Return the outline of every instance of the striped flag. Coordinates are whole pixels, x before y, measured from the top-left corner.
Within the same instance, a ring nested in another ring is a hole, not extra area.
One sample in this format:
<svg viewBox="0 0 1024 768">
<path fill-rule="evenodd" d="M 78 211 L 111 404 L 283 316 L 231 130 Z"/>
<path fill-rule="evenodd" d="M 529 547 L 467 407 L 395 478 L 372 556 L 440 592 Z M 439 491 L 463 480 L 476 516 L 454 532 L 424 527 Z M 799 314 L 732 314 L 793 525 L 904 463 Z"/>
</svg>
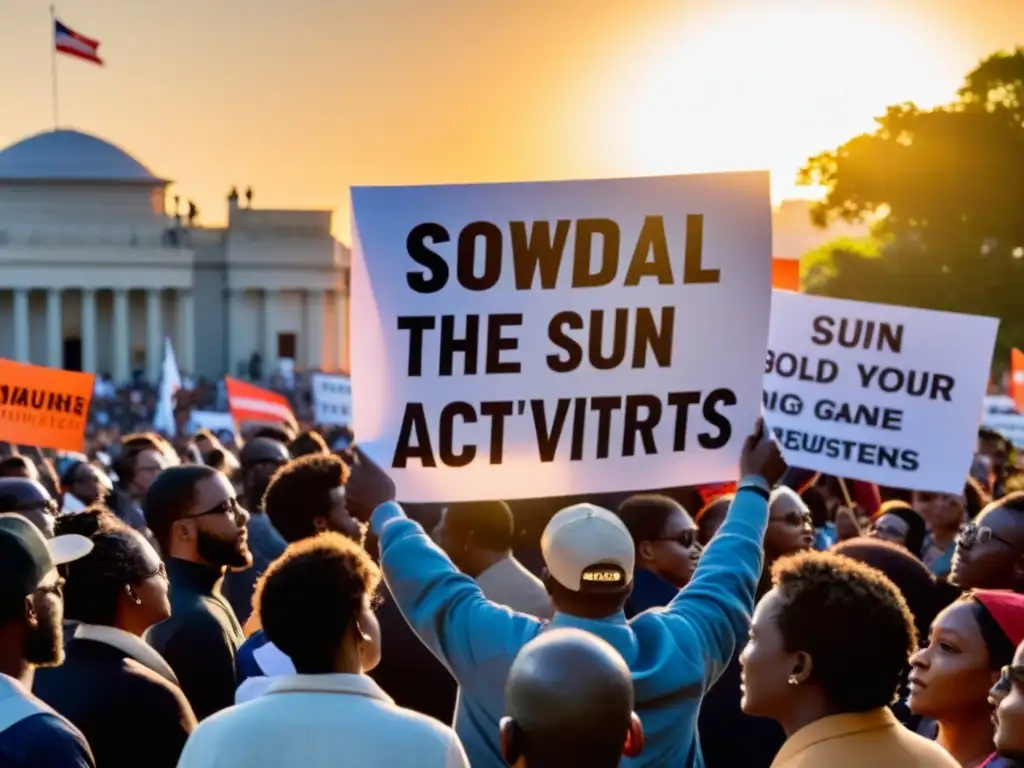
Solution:
<svg viewBox="0 0 1024 768">
<path fill-rule="evenodd" d="M 240 425 L 244 422 L 270 422 L 296 425 L 297 422 L 288 400 L 283 395 L 231 377 L 224 377 L 226 386 L 230 411 L 236 423 Z"/>
<path fill-rule="evenodd" d="M 85 60 L 101 66 L 103 62 L 98 55 L 98 50 L 100 43 L 73 30 L 54 18 L 54 39 L 56 51 Z"/>
</svg>

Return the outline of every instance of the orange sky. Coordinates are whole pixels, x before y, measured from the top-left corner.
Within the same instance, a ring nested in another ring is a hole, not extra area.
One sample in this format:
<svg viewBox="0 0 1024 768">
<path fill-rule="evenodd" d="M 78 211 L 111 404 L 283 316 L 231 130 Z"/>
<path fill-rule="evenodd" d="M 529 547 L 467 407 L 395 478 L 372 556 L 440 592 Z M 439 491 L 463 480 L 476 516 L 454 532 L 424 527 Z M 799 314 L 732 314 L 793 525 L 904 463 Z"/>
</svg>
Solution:
<svg viewBox="0 0 1024 768">
<path fill-rule="evenodd" d="M 927 105 L 951 98 L 964 73 L 990 51 L 1024 43 L 1024 0 L 502 0 L 179 0 L 172 4 L 127 0 L 64 0 L 57 8 L 62 22 L 102 41 L 103 69 L 65 57 L 58 63 L 62 123 L 117 142 L 157 172 L 174 180 L 181 196 L 197 200 L 203 222 L 222 221 L 229 186 L 253 184 L 258 207 L 320 207 L 337 209 L 336 231 L 347 240 L 349 185 L 590 177 L 765 167 L 772 169 L 775 200 L 799 194 L 792 179 L 803 158 L 871 127 L 871 118 L 891 102 L 911 99 Z M 5 0 L 0 7 L 0 64 L 3 70 L 0 146 L 51 126 L 49 14 L 43 0 Z"/>
</svg>

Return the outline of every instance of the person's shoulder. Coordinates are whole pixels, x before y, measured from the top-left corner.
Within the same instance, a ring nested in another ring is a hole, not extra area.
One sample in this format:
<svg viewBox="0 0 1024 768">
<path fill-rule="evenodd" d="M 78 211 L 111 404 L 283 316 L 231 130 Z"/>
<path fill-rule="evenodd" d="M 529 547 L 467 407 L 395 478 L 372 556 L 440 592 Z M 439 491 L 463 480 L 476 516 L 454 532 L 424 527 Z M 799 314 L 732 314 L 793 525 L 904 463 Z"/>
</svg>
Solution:
<svg viewBox="0 0 1024 768">
<path fill-rule="evenodd" d="M 155 706 L 167 709 L 180 710 L 191 709 L 186 698 L 178 686 L 160 674 L 132 658 L 126 658 L 123 670 L 122 680 L 127 692 L 141 702 L 147 702 L 147 709 L 151 710 Z"/>
<path fill-rule="evenodd" d="M 8 756 L 12 764 L 27 768 L 46 767 L 77 768 L 94 766 L 94 760 L 89 746 L 81 732 L 61 716 L 50 712 L 42 712 L 23 719 L 0 733 L 0 755 Z"/>
<path fill-rule="evenodd" d="M 411 743 L 415 741 L 424 746 L 435 745 L 440 750 L 447 751 L 451 743 L 457 740 L 457 736 L 452 728 L 433 718 L 413 710 L 389 704 L 386 709 L 389 718 L 393 723 L 392 728 L 401 731 L 401 740 Z"/>
<path fill-rule="evenodd" d="M 957 768 L 959 764 L 949 753 L 935 742 L 900 726 L 895 730 L 908 757 L 912 758 L 915 762 L 905 762 L 907 766 L 925 768 L 925 766 L 939 768 Z"/>
</svg>

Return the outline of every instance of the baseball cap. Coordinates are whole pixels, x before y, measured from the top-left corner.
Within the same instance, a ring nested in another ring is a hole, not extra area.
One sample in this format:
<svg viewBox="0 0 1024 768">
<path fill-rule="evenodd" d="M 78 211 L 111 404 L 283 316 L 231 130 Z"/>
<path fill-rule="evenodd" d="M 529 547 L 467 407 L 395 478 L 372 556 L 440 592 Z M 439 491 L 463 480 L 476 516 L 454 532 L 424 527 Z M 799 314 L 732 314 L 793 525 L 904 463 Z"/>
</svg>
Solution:
<svg viewBox="0 0 1024 768">
<path fill-rule="evenodd" d="M 0 518 L 0 592 L 6 598 L 21 599 L 43 586 L 57 581 L 56 566 L 76 560 L 88 554 L 93 548 L 93 542 L 86 537 L 74 534 L 58 536 L 48 540 L 42 534 L 28 519 L 16 513 L 1 513 Z"/>
<path fill-rule="evenodd" d="M 566 588 L 578 592 L 593 587 L 598 588 L 623 585 L 632 581 L 635 562 L 635 547 L 631 534 L 618 516 L 608 510 L 589 503 L 582 503 L 565 508 L 552 517 L 542 534 L 541 549 L 546 566 L 552 577 Z"/>
</svg>

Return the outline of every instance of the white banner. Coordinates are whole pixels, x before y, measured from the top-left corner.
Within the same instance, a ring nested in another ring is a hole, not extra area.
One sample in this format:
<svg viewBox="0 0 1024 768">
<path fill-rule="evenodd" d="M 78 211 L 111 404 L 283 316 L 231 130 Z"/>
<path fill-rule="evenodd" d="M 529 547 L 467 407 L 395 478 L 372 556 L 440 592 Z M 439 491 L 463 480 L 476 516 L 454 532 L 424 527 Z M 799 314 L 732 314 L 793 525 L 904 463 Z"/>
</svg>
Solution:
<svg viewBox="0 0 1024 768">
<path fill-rule="evenodd" d="M 358 443 L 394 478 L 400 499 L 416 502 L 522 498 L 652 488 L 736 479 L 739 451 L 758 414 L 770 300 L 771 220 L 767 173 L 756 172 L 600 181 L 353 189 L 352 317 L 359 318 L 359 332 L 352 335 L 352 382 Z"/>
<path fill-rule="evenodd" d="M 352 397 L 350 379 L 347 375 L 317 373 L 312 375 L 312 397 L 316 424 L 346 426 L 350 425 L 352 420 Z"/>
<path fill-rule="evenodd" d="M 773 291 L 763 410 L 791 465 L 894 487 L 960 494 L 971 465 L 998 325 L 997 319 Z"/>
</svg>

